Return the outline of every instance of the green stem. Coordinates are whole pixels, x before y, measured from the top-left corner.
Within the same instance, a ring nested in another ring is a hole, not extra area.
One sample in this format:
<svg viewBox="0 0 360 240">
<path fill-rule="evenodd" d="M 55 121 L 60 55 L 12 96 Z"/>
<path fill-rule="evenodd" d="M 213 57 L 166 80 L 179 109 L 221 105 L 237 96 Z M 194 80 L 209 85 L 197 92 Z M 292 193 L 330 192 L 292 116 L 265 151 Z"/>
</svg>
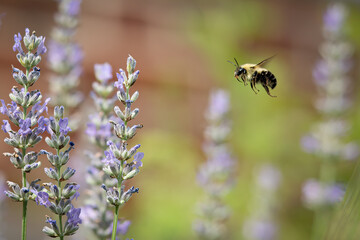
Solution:
<svg viewBox="0 0 360 240">
<path fill-rule="evenodd" d="M 22 222 L 22 240 L 26 240 L 27 224 L 27 205 L 28 201 L 27 199 L 23 199 L 23 205 Z M 26 187 L 26 172 L 22 172 L 22 177 L 23 187 Z M 25 151 L 25 149 L 24 148 L 23 151 L 23 155 Z"/>
<path fill-rule="evenodd" d="M 23 118 L 26 119 L 27 111 L 27 107 L 23 107 L 23 116 L 24 114 Z M 25 85 L 24 88 L 24 95 L 26 94 L 28 90 L 28 86 Z M 31 69 L 26 69 L 26 76 L 28 79 L 29 75 L 29 70 Z"/>
<path fill-rule="evenodd" d="M 118 219 L 119 207 L 121 206 L 115 206 L 114 214 L 113 225 L 112 237 L 111 240 L 116 240 L 116 236 L 117 228 Z M 121 176 L 120 178 L 116 179 L 118 180 L 117 182 L 117 186 L 119 193 L 121 190 L 121 185 L 123 180 Z"/>
<path fill-rule="evenodd" d="M 63 232 L 62 215 L 59 215 L 59 223 L 60 237 L 59 235 L 60 239 L 61 240 L 63 240 L 64 239 Z M 59 178 L 58 182 L 58 187 L 60 194 L 62 191 L 61 186 L 61 182 Z M 57 168 L 57 172 L 60 179 L 61 175 L 61 166 Z M 58 157 L 59 156 L 60 157 L 59 155 L 60 151 L 59 149 L 56 149 Z"/>
<path fill-rule="evenodd" d="M 23 200 L 23 207 L 22 224 L 22 240 L 26 240 L 27 223 L 27 205 L 28 201 L 27 200 Z"/>
<path fill-rule="evenodd" d="M 115 209 L 114 214 L 113 227 L 111 240 L 116 240 L 116 234 L 117 228 L 118 218 L 119 206 L 116 206 Z"/>
<path fill-rule="evenodd" d="M 26 240 L 27 224 L 27 209 L 28 199 L 26 196 L 23 200 L 23 204 L 22 223 L 22 240 Z M 26 172 L 22 171 L 22 187 L 25 188 L 27 187 Z M 23 119 L 26 119 L 27 112 L 27 108 L 25 107 L 23 107 Z M 26 152 L 26 147 L 23 147 L 22 150 L 22 156 L 24 159 Z M 26 86 L 24 86 L 24 90 L 25 94 L 27 93 L 28 89 L 28 87 Z M 26 69 L 26 77 L 28 77 L 30 69 Z"/>
<path fill-rule="evenodd" d="M 115 206 L 114 214 L 113 225 L 112 235 L 111 240 L 116 240 L 117 225 L 118 221 L 119 207 L 121 206 Z M 121 192 L 121 185 L 123 180 L 121 176 L 117 179 L 117 187 L 119 192 Z M 130 99 L 129 88 L 131 87 L 126 87 L 126 99 L 128 100 Z M 127 126 L 127 121 L 124 121 L 124 124 L 126 128 Z M 122 142 L 122 144 L 127 141 L 123 140 Z M 123 165 L 123 162 L 122 163 Z"/>
<path fill-rule="evenodd" d="M 59 235 L 60 239 L 61 240 L 65 239 L 64 238 L 62 228 L 63 228 L 62 223 L 62 215 L 59 215 L 59 221 L 60 233 L 60 237 Z"/>
</svg>

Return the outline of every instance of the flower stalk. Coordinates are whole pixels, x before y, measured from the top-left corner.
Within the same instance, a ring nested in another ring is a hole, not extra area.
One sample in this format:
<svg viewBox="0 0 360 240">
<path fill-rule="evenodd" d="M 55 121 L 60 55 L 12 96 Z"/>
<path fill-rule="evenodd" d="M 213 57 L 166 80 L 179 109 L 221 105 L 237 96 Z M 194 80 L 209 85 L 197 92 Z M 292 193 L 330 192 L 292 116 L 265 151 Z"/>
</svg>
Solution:
<svg viewBox="0 0 360 240">
<path fill-rule="evenodd" d="M 43 105 L 41 105 L 42 96 L 39 90 L 29 91 L 29 87 L 33 85 L 40 77 L 40 68 L 37 67 L 41 60 L 41 55 L 47 51 L 45 44 L 45 36 L 37 37 L 34 31 L 30 35 L 30 30 L 27 28 L 23 39 L 20 33 L 14 35 L 14 42 L 13 51 L 17 53 L 16 57 L 21 65 L 26 69 L 25 73 L 21 70 L 12 66 L 12 73 L 14 80 L 23 88 L 13 87 L 9 96 L 12 101 L 10 104 L 6 105 L 4 100 L 0 100 L 2 104 L 0 108 L 0 112 L 8 117 L 9 119 L 18 129 L 17 131 L 13 130 L 8 120 L 3 120 L 2 130 L 10 135 L 4 141 L 8 144 L 14 147 L 14 153 L 4 153 L 5 156 L 9 157 L 11 162 L 15 168 L 21 170 L 22 178 L 22 187 L 15 183 L 8 181 L 8 185 L 14 191 L 5 191 L 6 195 L 15 201 L 23 203 L 21 240 L 26 240 L 27 224 L 27 207 L 28 201 L 35 198 L 34 194 L 30 190 L 34 182 L 28 184 L 27 179 L 27 175 L 32 170 L 37 168 L 41 165 L 37 160 L 39 154 L 35 152 L 27 152 L 28 148 L 31 148 L 43 139 L 41 135 L 46 129 L 47 119 L 40 115 L 47 110 L 47 104 L 50 99 L 46 99 Z M 27 52 L 22 49 L 22 40 Z M 39 126 L 35 127 L 36 123 Z"/>
<path fill-rule="evenodd" d="M 125 191 L 125 187 L 124 183 L 138 174 L 142 165 L 143 153 L 136 151 L 140 148 L 140 144 L 136 145 L 130 149 L 127 149 L 128 141 L 136 135 L 137 129 L 142 128 L 141 124 L 129 126 L 129 122 L 135 118 L 139 111 L 139 108 L 131 109 L 132 105 L 137 99 L 139 95 L 138 91 L 136 91 L 130 96 L 130 88 L 133 86 L 137 79 L 139 74 L 139 70 L 135 70 L 136 62 L 134 58 L 129 56 L 127 60 L 127 75 L 123 69 L 120 69 L 117 75 L 118 81 L 113 85 L 118 89 L 117 94 L 117 98 L 124 106 L 124 110 L 122 110 L 117 106 L 114 107 L 114 111 L 118 118 L 110 121 L 113 126 L 117 141 L 107 141 L 108 149 L 104 152 L 106 157 L 103 161 L 103 171 L 110 177 L 117 180 L 117 185 L 108 188 L 104 183 L 102 186 L 106 193 L 106 199 L 109 204 L 115 206 L 114 212 L 113 229 L 111 239 L 115 240 L 118 229 L 118 216 L 119 208 L 125 204 L 131 197 L 134 193 L 138 193 L 139 189 L 134 187 L 132 187 Z"/>
<path fill-rule="evenodd" d="M 208 122 L 208 126 L 205 130 L 205 138 L 204 151 L 207 157 L 207 161 L 203 163 L 198 172 L 197 179 L 199 184 L 205 192 L 204 200 L 197 205 L 197 211 L 198 219 L 193 223 L 193 228 L 200 239 L 226 239 L 227 231 L 226 222 L 231 212 L 224 202 L 224 198 L 233 186 L 234 182 L 234 173 L 235 161 L 232 157 L 227 143 L 231 129 L 228 117 L 230 109 L 230 103 L 229 94 L 223 90 L 217 90 L 211 93 L 209 107 L 205 115 Z"/>
<path fill-rule="evenodd" d="M 313 131 L 302 139 L 302 144 L 306 152 L 313 154 L 321 160 L 319 179 L 311 179 L 306 182 L 303 187 L 303 199 L 306 207 L 315 210 L 315 215 L 313 225 L 313 239 L 322 239 L 332 213 L 333 207 L 342 200 L 344 193 L 344 186 L 336 182 L 337 169 L 338 163 L 342 160 L 351 160 L 356 158 L 359 152 L 356 144 L 352 142 L 347 143 L 342 139 L 347 133 L 350 127 L 344 118 L 342 117 L 350 105 L 350 101 L 347 96 L 348 90 L 348 79 L 347 74 L 349 70 L 349 63 L 352 52 L 350 45 L 344 41 L 343 27 L 346 16 L 345 8 L 340 4 L 334 4 L 329 6 L 324 16 L 324 25 L 323 30 L 325 41 L 320 47 L 320 51 L 322 58 L 317 64 L 313 72 L 314 79 L 319 91 L 319 97 L 315 105 L 324 120 L 315 126 Z"/>
<path fill-rule="evenodd" d="M 83 99 L 83 95 L 77 89 L 80 83 L 80 77 L 82 73 L 82 67 L 83 53 L 80 47 L 74 40 L 79 21 L 79 15 L 82 0 L 58 0 L 58 11 L 55 15 L 55 21 L 56 25 L 51 33 L 51 39 L 49 45 L 48 62 L 49 68 L 53 71 L 53 75 L 50 78 L 49 90 L 52 97 L 52 106 L 64 106 L 70 115 L 70 126 L 73 130 L 79 127 L 80 115 L 74 114 L 74 110 L 78 107 Z"/>
<path fill-rule="evenodd" d="M 102 160 L 106 157 L 104 153 L 108 148 L 107 141 L 116 142 L 118 139 L 112 130 L 111 120 L 121 122 L 114 115 L 113 110 L 117 97 L 113 93 L 115 88 L 114 83 L 111 79 L 113 78 L 111 65 L 107 63 L 102 64 L 95 64 L 94 68 L 96 80 L 92 85 L 94 90 L 90 94 L 96 106 L 97 113 L 89 115 L 89 121 L 87 125 L 86 133 L 92 143 L 100 150 L 95 153 L 91 152 L 87 152 L 87 156 L 91 159 L 91 165 L 88 169 L 86 180 L 90 187 L 88 195 L 90 196 L 85 202 L 82 219 L 87 227 L 91 229 L 93 234 L 100 240 L 105 239 L 110 239 L 113 232 L 117 232 L 118 234 L 125 235 L 130 224 L 130 221 L 122 219 L 118 222 L 118 214 L 112 214 L 112 206 L 106 201 L 106 194 L 101 187 L 103 183 L 107 187 L 112 187 L 118 184 L 117 179 L 111 177 L 103 172 L 102 170 L 105 165 Z M 118 213 L 118 209 L 115 209 L 115 213 Z"/>
<path fill-rule="evenodd" d="M 44 150 L 41 153 L 46 154 L 50 164 L 55 168 L 44 168 L 45 173 L 50 179 L 54 180 L 57 184 L 51 182 L 42 184 L 45 186 L 37 190 L 37 196 L 35 200 L 38 205 L 42 205 L 58 216 L 58 222 L 47 216 L 46 222 L 50 224 L 50 227 L 45 226 L 42 231 L 50 237 L 55 238 L 57 237 L 61 240 L 63 240 L 65 236 L 73 235 L 79 229 L 79 225 L 82 221 L 79 217 L 81 210 L 80 208 L 75 208 L 72 203 L 72 200 L 80 195 L 78 191 L 79 185 L 74 182 L 69 182 L 62 186 L 62 182 L 67 181 L 75 174 L 76 170 L 68 167 L 64 170 L 62 169 L 68 162 L 70 158 L 69 153 L 74 148 L 74 144 L 67 135 L 71 130 L 68 124 L 68 119 L 64 117 L 64 107 L 60 107 L 56 106 L 54 109 L 54 117 L 50 117 L 47 129 L 50 135 L 45 140 L 49 147 L 55 149 L 55 154 Z M 66 215 L 67 219 L 63 226 L 63 216 Z"/>
</svg>

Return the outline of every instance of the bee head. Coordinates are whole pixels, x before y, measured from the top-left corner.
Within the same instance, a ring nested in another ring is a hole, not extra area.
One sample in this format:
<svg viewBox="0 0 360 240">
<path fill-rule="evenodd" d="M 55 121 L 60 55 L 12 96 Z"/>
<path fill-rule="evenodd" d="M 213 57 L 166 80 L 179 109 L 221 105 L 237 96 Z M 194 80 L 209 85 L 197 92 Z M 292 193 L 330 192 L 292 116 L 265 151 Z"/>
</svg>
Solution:
<svg viewBox="0 0 360 240">
<path fill-rule="evenodd" d="M 246 69 L 239 67 L 241 68 L 237 68 L 234 74 L 235 77 L 237 77 L 243 74 L 246 74 L 247 73 Z"/>
</svg>

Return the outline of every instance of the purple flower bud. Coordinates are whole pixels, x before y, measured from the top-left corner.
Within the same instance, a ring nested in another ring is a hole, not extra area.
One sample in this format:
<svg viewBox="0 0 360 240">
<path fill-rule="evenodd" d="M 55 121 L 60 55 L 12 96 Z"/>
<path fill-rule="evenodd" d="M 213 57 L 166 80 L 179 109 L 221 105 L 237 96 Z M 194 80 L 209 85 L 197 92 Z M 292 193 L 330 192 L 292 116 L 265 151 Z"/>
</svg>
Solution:
<svg viewBox="0 0 360 240">
<path fill-rule="evenodd" d="M 208 117 L 211 119 L 216 119 L 224 115 L 229 112 L 230 104 L 230 99 L 229 95 L 226 91 L 222 90 L 216 90 L 211 93 L 210 97 L 210 101 L 208 111 Z"/>
<path fill-rule="evenodd" d="M 119 91 L 124 92 L 124 85 L 123 85 L 125 81 L 124 76 L 123 74 L 116 73 L 116 74 L 118 81 L 117 80 L 114 84 L 114 88 L 115 86 Z"/>
<path fill-rule="evenodd" d="M 92 137 L 96 137 L 97 135 L 97 129 L 95 124 L 91 122 L 89 122 L 88 121 L 87 126 L 85 133 L 89 136 Z"/>
<path fill-rule="evenodd" d="M 40 135 L 41 134 L 47 129 L 47 125 L 49 124 L 49 119 L 45 118 L 46 117 L 41 116 L 38 121 L 38 127 L 36 132 L 35 133 L 36 135 Z"/>
<path fill-rule="evenodd" d="M 37 53 L 38 55 L 42 55 L 42 54 L 46 53 L 47 49 L 44 44 L 45 40 L 45 37 L 43 37 L 40 42 L 40 43 L 37 48 Z"/>
<path fill-rule="evenodd" d="M 7 115 L 8 114 L 8 110 L 4 100 L 2 99 L 0 99 L 0 100 L 2 104 L 2 106 L 0 108 L 0 112 L 5 115 L 6 114 Z"/>
<path fill-rule="evenodd" d="M 104 151 L 105 157 L 105 158 L 102 162 L 107 165 L 112 164 L 119 163 L 119 160 L 115 157 L 114 153 L 110 150 L 106 151 Z"/>
<path fill-rule="evenodd" d="M 118 231 L 121 235 L 125 235 L 127 233 L 128 229 L 131 224 L 132 223 L 128 220 L 126 220 L 122 222 L 118 222 L 117 229 L 117 233 Z"/>
<path fill-rule="evenodd" d="M 31 128 L 30 130 L 31 124 L 31 119 L 27 118 L 25 120 L 21 119 L 19 123 L 20 130 L 19 128 L 18 133 L 19 134 L 23 136 L 26 136 L 32 133 Z"/>
<path fill-rule="evenodd" d="M 13 50 L 14 52 L 18 51 L 21 55 L 25 55 L 25 54 L 22 48 L 21 43 L 22 37 L 20 33 L 19 32 L 17 36 L 15 33 L 14 38 L 15 44 L 13 46 Z"/>
<path fill-rule="evenodd" d="M 143 159 L 144 155 L 144 153 L 143 152 L 139 152 L 134 155 L 134 159 L 133 162 L 135 167 L 138 168 L 143 166 L 143 164 L 141 160 Z"/>
<path fill-rule="evenodd" d="M 75 16 L 79 14 L 80 8 L 81 0 L 72 0 L 68 1 L 63 1 L 62 4 L 63 9 L 64 7 L 64 11 L 67 15 L 74 16 Z"/>
<path fill-rule="evenodd" d="M 335 184 L 321 183 L 318 181 L 313 179 L 309 179 L 303 186 L 302 193 L 303 191 L 303 198 L 304 202 L 307 206 L 311 208 L 320 206 L 324 206 L 329 204 L 333 204 L 341 201 L 345 193 L 343 185 L 339 184 Z"/>
<path fill-rule="evenodd" d="M 313 136 L 311 135 L 307 135 L 301 138 L 301 144 L 305 152 L 312 153 L 318 150 L 320 145 L 319 141 Z"/>
<path fill-rule="evenodd" d="M 316 84 L 320 86 L 324 86 L 328 81 L 329 75 L 329 68 L 325 61 L 321 60 L 316 65 L 313 71 L 313 76 Z"/>
<path fill-rule="evenodd" d="M 42 205 L 46 207 L 49 207 L 51 204 L 49 200 L 49 196 L 48 193 L 44 192 L 38 192 L 37 196 L 36 196 L 35 200 L 37 204 L 38 205 Z"/>
<path fill-rule="evenodd" d="M 136 64 L 136 61 L 130 54 L 129 57 L 127 59 L 127 71 L 130 75 L 131 74 L 135 71 Z"/>
<path fill-rule="evenodd" d="M 324 26 L 325 30 L 326 30 L 333 33 L 338 32 L 343 25 L 344 20 L 345 16 L 345 10 L 341 5 L 337 5 L 337 4 L 330 7 L 329 7 L 324 16 Z"/>
<path fill-rule="evenodd" d="M 96 78 L 102 82 L 104 84 L 105 84 L 109 81 L 108 80 L 112 79 L 112 68 L 110 64 L 109 63 L 106 63 L 102 64 L 95 64 L 94 66 L 94 70 Z"/>
<path fill-rule="evenodd" d="M 73 226 L 75 226 L 82 223 L 82 221 L 79 216 L 80 216 L 81 210 L 81 208 L 74 208 L 74 207 L 70 209 L 67 213 L 67 215 L 66 213 L 68 219 L 67 220 L 67 224 L 69 224 Z"/>
<path fill-rule="evenodd" d="M 112 128 L 111 124 L 107 123 L 108 124 L 100 125 L 99 133 L 98 135 L 103 138 L 107 138 L 112 136 Z"/>
<path fill-rule="evenodd" d="M 251 220 L 244 223 L 243 233 L 247 238 L 257 240 L 272 240 L 276 239 L 276 233 L 277 231 L 276 226 L 272 222 L 264 220 Z"/>
<path fill-rule="evenodd" d="M 2 128 L 2 130 L 6 133 L 8 133 L 12 131 L 11 127 L 8 121 L 7 120 L 3 120 L 3 124 L 4 123 L 1 128 Z"/>
<path fill-rule="evenodd" d="M 71 131 L 70 127 L 68 127 L 68 118 L 63 118 L 65 119 L 60 119 L 59 122 L 60 130 L 59 130 L 61 134 L 66 135 L 67 135 L 68 131 Z"/>
</svg>

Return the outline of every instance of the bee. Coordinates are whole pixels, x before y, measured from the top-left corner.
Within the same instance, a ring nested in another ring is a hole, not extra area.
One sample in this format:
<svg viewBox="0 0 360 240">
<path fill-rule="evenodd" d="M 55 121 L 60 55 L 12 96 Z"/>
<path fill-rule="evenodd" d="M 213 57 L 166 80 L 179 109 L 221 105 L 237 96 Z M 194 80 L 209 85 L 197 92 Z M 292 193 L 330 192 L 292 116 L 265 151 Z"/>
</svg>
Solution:
<svg viewBox="0 0 360 240">
<path fill-rule="evenodd" d="M 275 77 L 271 72 L 264 68 L 263 69 L 264 64 L 271 60 L 274 56 L 271 57 L 266 59 L 262 61 L 257 64 L 247 64 L 239 65 L 236 59 L 234 58 L 236 64 L 230 61 L 228 61 L 236 67 L 234 74 L 234 77 L 240 82 L 240 78 L 244 84 L 244 86 L 246 86 L 248 81 L 250 82 L 250 85 L 253 91 L 257 94 L 260 91 L 256 88 L 256 84 L 261 84 L 264 88 L 269 96 L 273 97 L 277 97 L 272 95 L 271 94 L 269 88 L 273 89 L 277 86 L 277 81 Z"/>
</svg>

